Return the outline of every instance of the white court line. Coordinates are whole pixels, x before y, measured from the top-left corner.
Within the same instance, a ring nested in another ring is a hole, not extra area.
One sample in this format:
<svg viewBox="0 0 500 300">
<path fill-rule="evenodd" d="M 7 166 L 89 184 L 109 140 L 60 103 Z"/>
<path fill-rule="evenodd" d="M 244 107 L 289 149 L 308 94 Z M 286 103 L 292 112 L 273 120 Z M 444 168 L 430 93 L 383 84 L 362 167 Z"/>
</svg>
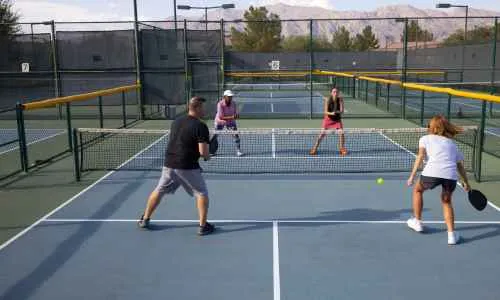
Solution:
<svg viewBox="0 0 500 300">
<path fill-rule="evenodd" d="M 276 158 L 276 146 L 275 137 L 274 128 L 272 128 L 272 157 L 275 158 Z"/>
<path fill-rule="evenodd" d="M 486 129 L 485 128 L 485 132 L 491 135 L 498 137 L 500 137 L 500 134 L 496 133 L 493 131 Z"/>
<path fill-rule="evenodd" d="M 329 224 L 336 224 L 338 223 L 345 224 L 406 224 L 407 220 L 278 220 L 280 219 L 272 220 L 246 220 L 242 219 L 238 220 L 224 219 L 226 220 L 208 220 L 211 222 L 225 224 L 238 224 L 261 223 L 276 224 L 282 223 L 284 224 L 297 223 L 312 224 L 310 223 Z M 48 223 L 132 223 L 138 222 L 138 219 L 61 219 L 57 218 L 51 219 L 47 218 L 41 221 Z M 199 220 L 191 219 L 181 219 L 177 220 L 173 219 L 153 219 L 152 223 L 191 223 L 195 224 L 199 223 Z M 500 221 L 463 221 L 455 220 L 455 224 L 500 224 Z M 429 220 L 425 221 L 424 219 L 423 224 L 444 224 L 444 221 Z"/>
<path fill-rule="evenodd" d="M 489 201 L 488 200 L 488 204 L 495 209 L 495 210 L 500 211 L 500 208 L 491 202 Z"/>
<path fill-rule="evenodd" d="M 274 300 L 280 300 L 280 281 L 279 260 L 279 251 L 278 230 L 278 223 L 277 221 L 273 221 L 273 284 L 274 296 Z"/>
<path fill-rule="evenodd" d="M 23 230 L 11 238 L 0 245 L 0 251 L 22 236 L 35 227 L 49 218 L 49 217 L 69 204 L 86 192 L 111 175 L 125 165 L 150 148 L 154 145 L 161 141 L 166 135 L 164 135 L 144 149 L 139 152 L 123 163 L 115 170 L 109 172 L 81 191 L 57 207 L 36 221 L 28 227 Z"/>
<path fill-rule="evenodd" d="M 46 140 L 57 136 L 65 133 L 67 131 L 62 131 L 40 139 L 36 139 L 33 141 L 27 144 L 26 146 L 29 146 L 35 143 L 41 142 Z M 6 150 L 2 152 L 0 152 L 0 155 L 16 150 L 20 147 L 17 146 L 8 150 Z"/>
<path fill-rule="evenodd" d="M 412 152 L 398 143 L 393 140 L 384 134 L 380 132 L 379 133 L 381 136 L 386 139 L 401 149 L 410 154 L 414 157 L 416 157 L 416 155 Z"/>
</svg>

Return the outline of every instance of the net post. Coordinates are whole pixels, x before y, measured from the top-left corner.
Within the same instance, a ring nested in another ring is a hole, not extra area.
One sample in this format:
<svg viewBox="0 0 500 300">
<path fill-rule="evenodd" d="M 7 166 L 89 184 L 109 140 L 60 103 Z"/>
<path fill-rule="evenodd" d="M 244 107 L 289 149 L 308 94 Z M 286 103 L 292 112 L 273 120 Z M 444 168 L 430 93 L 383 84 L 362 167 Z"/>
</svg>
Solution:
<svg viewBox="0 0 500 300">
<path fill-rule="evenodd" d="M 80 181 L 81 177 L 79 161 L 78 152 L 78 131 L 75 127 L 71 132 L 72 137 L 73 141 L 73 148 L 72 153 L 73 151 L 74 167 L 74 171 L 75 179 L 78 183 Z"/>
<path fill-rule="evenodd" d="M 28 161 L 27 150 L 26 137 L 24 119 L 24 108 L 22 104 L 18 102 L 16 105 L 16 110 L 17 128 L 19 140 L 20 158 L 21 164 L 21 168 L 24 173 L 28 172 Z"/>
<path fill-rule="evenodd" d="M 98 96 L 98 102 L 99 114 L 99 118 L 100 128 L 102 128 L 104 127 L 103 116 L 103 109 L 102 96 Z"/>
<path fill-rule="evenodd" d="M 125 93 L 123 90 L 121 94 L 122 113 L 123 127 L 126 128 L 127 126 L 127 121 L 126 108 L 126 104 Z"/>
<path fill-rule="evenodd" d="M 376 82 L 375 85 L 375 106 L 378 107 L 379 95 L 379 90 L 380 86 L 378 82 Z"/>
<path fill-rule="evenodd" d="M 66 105 L 66 112 L 67 120 L 66 118 L 68 137 L 68 142 L 69 148 L 67 148 L 71 151 L 73 146 L 72 141 L 72 124 L 71 119 L 72 121 L 71 112 L 71 106 L 70 102 L 67 102 Z"/>
<path fill-rule="evenodd" d="M 421 99 L 420 116 L 420 121 L 421 127 L 424 127 L 424 106 L 425 96 L 425 92 L 423 89 L 421 92 Z"/>
</svg>

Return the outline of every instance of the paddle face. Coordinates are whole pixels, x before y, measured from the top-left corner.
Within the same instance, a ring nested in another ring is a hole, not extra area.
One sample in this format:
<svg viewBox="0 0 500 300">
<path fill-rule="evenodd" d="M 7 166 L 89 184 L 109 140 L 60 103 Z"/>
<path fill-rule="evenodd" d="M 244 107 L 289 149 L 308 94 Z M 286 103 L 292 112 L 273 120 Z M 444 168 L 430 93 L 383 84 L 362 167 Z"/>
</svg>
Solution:
<svg viewBox="0 0 500 300">
<path fill-rule="evenodd" d="M 471 189 L 468 193 L 468 197 L 469 201 L 474 208 L 479 211 L 482 211 L 487 205 L 487 199 L 484 194 L 477 190 Z"/>
<path fill-rule="evenodd" d="M 217 136 L 214 135 L 210 141 L 209 146 L 209 153 L 213 155 L 214 154 L 217 152 L 219 144 L 218 143 Z"/>
</svg>

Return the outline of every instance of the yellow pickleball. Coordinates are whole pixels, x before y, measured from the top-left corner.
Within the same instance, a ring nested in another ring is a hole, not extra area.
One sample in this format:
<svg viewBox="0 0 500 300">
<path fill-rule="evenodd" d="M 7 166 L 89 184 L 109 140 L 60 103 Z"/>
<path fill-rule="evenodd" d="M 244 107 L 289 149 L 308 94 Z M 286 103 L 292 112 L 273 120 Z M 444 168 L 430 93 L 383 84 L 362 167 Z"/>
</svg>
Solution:
<svg viewBox="0 0 500 300">
<path fill-rule="evenodd" d="M 381 185 L 384 184 L 384 179 L 383 178 L 379 178 L 376 180 L 377 184 Z"/>
</svg>

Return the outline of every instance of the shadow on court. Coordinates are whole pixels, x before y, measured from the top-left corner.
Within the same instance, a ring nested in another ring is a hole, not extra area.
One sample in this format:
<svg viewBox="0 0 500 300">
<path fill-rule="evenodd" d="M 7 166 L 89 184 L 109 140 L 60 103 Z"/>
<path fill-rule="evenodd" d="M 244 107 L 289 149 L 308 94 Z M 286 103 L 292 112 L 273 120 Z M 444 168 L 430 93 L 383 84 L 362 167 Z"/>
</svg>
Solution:
<svg viewBox="0 0 500 300">
<path fill-rule="evenodd" d="M 45 281 L 53 275 L 70 260 L 73 255 L 78 252 L 80 247 L 99 230 L 103 223 L 99 222 L 91 223 L 80 223 L 80 228 L 60 244 L 53 253 L 46 258 L 26 276 L 18 281 L 15 285 L 11 287 L 2 295 L 2 299 L 26 299 L 33 295 L 36 291 Z M 140 188 L 144 183 L 140 181 L 131 181 L 126 186 L 111 197 L 101 207 L 92 217 L 98 219 L 105 219 L 110 217 L 115 211 L 119 209 L 128 195 Z"/>
<path fill-rule="evenodd" d="M 494 238 L 500 236 L 500 224 L 481 224 L 473 225 L 455 224 L 456 230 L 460 232 L 466 232 L 470 231 L 475 232 L 481 232 L 471 237 L 464 238 L 462 237 L 461 243 L 465 244 L 470 243 L 481 240 L 486 239 Z M 437 228 L 436 225 L 425 225 L 425 232 L 422 234 L 444 234 L 447 230 L 444 224 L 441 227 Z"/>
</svg>

